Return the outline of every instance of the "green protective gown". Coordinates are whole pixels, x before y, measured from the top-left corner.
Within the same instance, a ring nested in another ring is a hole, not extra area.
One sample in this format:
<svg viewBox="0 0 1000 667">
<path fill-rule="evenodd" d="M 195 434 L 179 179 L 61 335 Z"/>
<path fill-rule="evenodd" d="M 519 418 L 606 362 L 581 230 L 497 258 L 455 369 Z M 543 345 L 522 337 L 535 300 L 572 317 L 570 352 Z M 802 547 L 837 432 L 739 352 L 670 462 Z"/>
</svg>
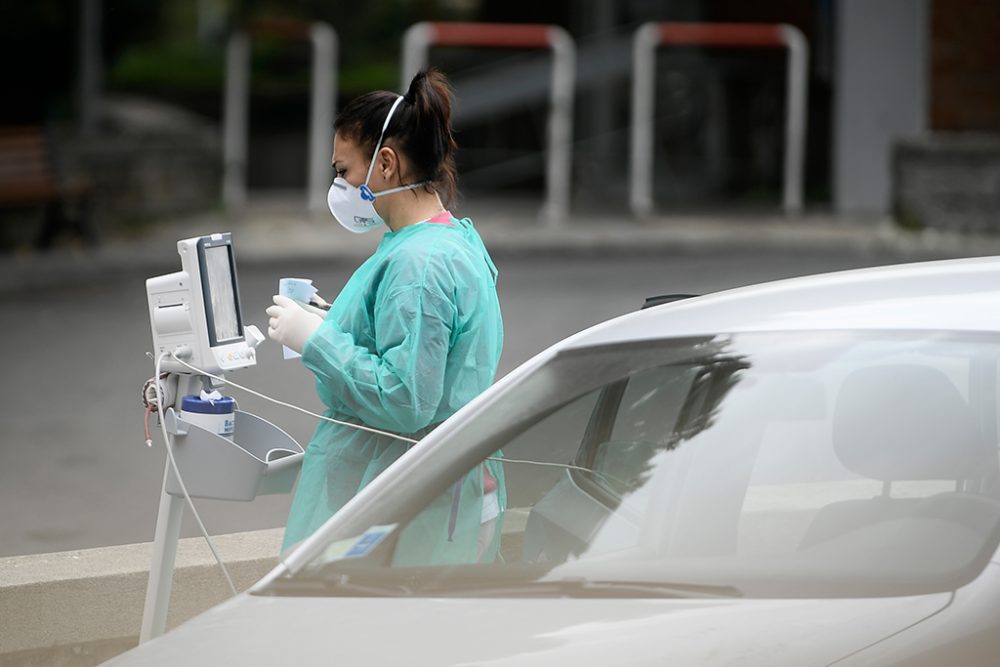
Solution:
<svg viewBox="0 0 1000 667">
<path fill-rule="evenodd" d="M 324 321 L 303 347 L 302 362 L 315 375 L 317 390 L 329 417 L 419 439 L 488 387 L 494 378 L 502 348 L 502 322 L 496 290 L 496 269 L 470 220 L 446 216 L 385 233 L 374 254 L 357 269 L 332 305 Z M 291 506 L 283 544 L 283 550 L 307 537 L 413 445 L 391 438 L 321 420 L 306 450 L 299 483 Z M 470 562 L 469 553 L 474 554 L 482 503 L 483 473 L 480 465 L 417 517 L 399 547 L 413 555 L 401 558 L 408 562 Z M 506 505 L 502 466 L 496 461 L 487 461 L 488 470 L 499 482 L 501 514 Z"/>
</svg>

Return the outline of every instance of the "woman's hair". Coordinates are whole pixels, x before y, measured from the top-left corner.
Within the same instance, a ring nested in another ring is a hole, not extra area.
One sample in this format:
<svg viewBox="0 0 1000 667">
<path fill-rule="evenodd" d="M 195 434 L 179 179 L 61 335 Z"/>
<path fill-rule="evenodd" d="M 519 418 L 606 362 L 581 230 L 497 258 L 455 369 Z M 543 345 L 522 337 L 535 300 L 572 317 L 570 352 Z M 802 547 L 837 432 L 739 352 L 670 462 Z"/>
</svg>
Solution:
<svg viewBox="0 0 1000 667">
<path fill-rule="evenodd" d="M 412 80 L 403 100 L 396 109 L 383 137 L 383 146 L 391 138 L 393 147 L 405 154 L 413 173 L 406 175 L 410 182 L 428 181 L 439 191 L 446 206 L 452 204 L 457 196 L 457 173 L 455 163 L 456 144 L 451 127 L 452 90 L 444 74 L 434 69 L 420 71 Z M 339 113 L 334 125 L 335 131 L 354 142 L 369 156 L 374 150 L 387 114 L 398 95 L 387 91 L 374 91 L 355 98 Z"/>
</svg>

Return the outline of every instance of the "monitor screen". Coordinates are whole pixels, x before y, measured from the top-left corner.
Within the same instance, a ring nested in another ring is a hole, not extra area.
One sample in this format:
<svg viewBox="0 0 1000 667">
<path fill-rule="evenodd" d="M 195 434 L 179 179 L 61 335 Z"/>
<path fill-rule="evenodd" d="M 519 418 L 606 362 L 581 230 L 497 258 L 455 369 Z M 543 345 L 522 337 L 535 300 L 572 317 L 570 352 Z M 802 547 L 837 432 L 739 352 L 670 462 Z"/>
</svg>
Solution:
<svg viewBox="0 0 1000 667">
<path fill-rule="evenodd" d="M 210 299 L 207 310 L 210 339 L 213 345 L 242 338 L 231 258 L 230 244 L 204 247 L 204 256 L 203 279 L 206 280 L 205 293 Z"/>
</svg>

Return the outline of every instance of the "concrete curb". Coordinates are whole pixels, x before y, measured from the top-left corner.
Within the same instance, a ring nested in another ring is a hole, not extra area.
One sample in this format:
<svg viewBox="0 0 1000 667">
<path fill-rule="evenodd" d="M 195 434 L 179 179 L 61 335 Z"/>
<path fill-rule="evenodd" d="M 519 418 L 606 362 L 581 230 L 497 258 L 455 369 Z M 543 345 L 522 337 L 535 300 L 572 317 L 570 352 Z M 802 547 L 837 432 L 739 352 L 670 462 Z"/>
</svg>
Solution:
<svg viewBox="0 0 1000 667">
<path fill-rule="evenodd" d="M 152 545 L 144 543 L 56 553 L 0 558 L 0 666 L 9 667 L 35 665 L 94 665 L 138 644 Z M 167 627 L 173 627 L 230 597 L 227 586 L 203 538 L 186 538 L 179 541 Z M 277 564 L 283 528 L 215 536 L 213 540 L 239 591 L 247 589 Z"/>
<path fill-rule="evenodd" d="M 144 543 L 65 552 L 0 558 L 0 667 L 91 667 L 137 646 L 153 544 Z M 231 594 L 203 538 L 186 538 L 179 541 L 167 626 L 172 628 L 229 598 Z M 214 536 L 213 541 L 239 590 L 246 590 L 276 565 L 284 528 Z M 504 522 L 502 554 L 513 560 L 522 551 L 524 529 L 529 515 L 529 508 L 508 508 Z"/>
</svg>

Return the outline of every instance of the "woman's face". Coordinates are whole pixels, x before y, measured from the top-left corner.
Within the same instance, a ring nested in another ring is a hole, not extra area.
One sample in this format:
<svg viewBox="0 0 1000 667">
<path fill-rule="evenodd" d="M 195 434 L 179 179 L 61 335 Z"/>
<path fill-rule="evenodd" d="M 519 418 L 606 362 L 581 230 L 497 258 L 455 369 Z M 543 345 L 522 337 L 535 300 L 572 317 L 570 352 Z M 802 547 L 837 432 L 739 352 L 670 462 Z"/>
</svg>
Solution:
<svg viewBox="0 0 1000 667">
<path fill-rule="evenodd" d="M 359 187 L 364 183 L 367 173 L 369 162 L 371 156 L 363 154 L 359 147 L 354 141 L 338 132 L 334 139 L 334 150 L 332 158 L 332 166 L 336 177 L 344 178 L 349 184 Z"/>
</svg>

